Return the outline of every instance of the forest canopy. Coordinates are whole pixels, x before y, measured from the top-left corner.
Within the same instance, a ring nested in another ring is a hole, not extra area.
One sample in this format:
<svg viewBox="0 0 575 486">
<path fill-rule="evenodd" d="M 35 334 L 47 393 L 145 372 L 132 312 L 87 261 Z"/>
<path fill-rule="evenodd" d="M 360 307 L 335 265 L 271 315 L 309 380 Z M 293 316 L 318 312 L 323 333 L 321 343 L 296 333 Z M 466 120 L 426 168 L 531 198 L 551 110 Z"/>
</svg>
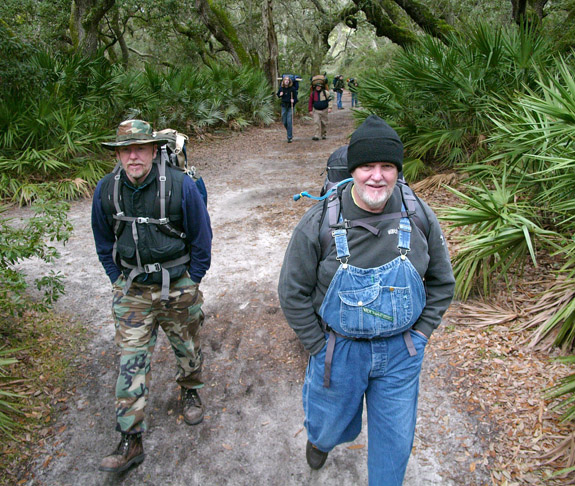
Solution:
<svg viewBox="0 0 575 486">
<path fill-rule="evenodd" d="M 219 62 L 262 68 L 271 84 L 281 70 L 310 74 L 325 70 L 334 72 L 347 66 L 356 71 L 361 67 L 353 64 L 368 52 L 384 50 L 391 44 L 403 47 L 411 45 L 424 33 L 445 41 L 449 33 L 479 19 L 501 25 L 532 23 L 545 24 L 546 31 L 557 34 L 556 45 L 562 50 L 571 49 L 573 40 L 573 1 L 519 0 L 477 2 L 469 0 L 307 0 L 264 0 L 57 0 L 46 2 L 31 0 L 6 0 L 0 8 L 6 34 L 15 37 L 26 43 L 56 52 L 79 53 L 92 57 L 102 52 L 111 61 L 127 67 L 148 63 L 172 67 L 191 64 L 196 66 Z"/>
</svg>

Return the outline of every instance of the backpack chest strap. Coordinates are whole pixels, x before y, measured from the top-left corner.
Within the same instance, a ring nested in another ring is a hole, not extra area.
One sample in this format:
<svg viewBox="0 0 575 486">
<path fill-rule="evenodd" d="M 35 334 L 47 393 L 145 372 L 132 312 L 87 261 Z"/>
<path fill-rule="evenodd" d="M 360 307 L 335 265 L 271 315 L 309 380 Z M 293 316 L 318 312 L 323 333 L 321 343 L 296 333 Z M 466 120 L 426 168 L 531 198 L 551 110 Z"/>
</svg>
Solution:
<svg viewBox="0 0 575 486">
<path fill-rule="evenodd" d="M 362 227 L 366 229 L 376 236 L 379 236 L 380 230 L 369 224 L 371 222 L 375 222 L 384 220 L 401 218 L 398 230 L 398 246 L 402 259 L 405 259 L 406 254 L 410 251 L 411 224 L 405 207 L 402 202 L 402 212 L 383 214 L 356 220 L 345 220 L 339 214 L 339 222 L 335 225 L 330 225 L 333 229 L 331 233 L 334 239 L 337 253 L 336 259 L 346 266 L 350 254 L 347 236 L 347 229 L 354 227 Z M 332 215 L 330 213 L 330 224 Z M 330 209 L 328 202 L 328 212 Z"/>
</svg>

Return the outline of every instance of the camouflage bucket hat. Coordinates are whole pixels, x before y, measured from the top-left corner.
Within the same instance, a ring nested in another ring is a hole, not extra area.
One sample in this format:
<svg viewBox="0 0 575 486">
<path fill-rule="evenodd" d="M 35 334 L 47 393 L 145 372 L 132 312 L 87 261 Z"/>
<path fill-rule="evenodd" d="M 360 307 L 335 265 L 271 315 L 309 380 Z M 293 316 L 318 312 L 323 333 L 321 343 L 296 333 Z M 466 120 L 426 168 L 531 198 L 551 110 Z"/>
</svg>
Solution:
<svg viewBox="0 0 575 486">
<path fill-rule="evenodd" d="M 163 143 L 169 142 L 169 139 L 165 138 L 165 136 L 160 136 L 154 131 L 148 122 L 141 120 L 126 120 L 119 124 L 116 133 L 116 138 L 114 142 L 103 142 L 102 145 L 109 149 L 113 150 L 118 147 L 136 144 Z"/>
</svg>

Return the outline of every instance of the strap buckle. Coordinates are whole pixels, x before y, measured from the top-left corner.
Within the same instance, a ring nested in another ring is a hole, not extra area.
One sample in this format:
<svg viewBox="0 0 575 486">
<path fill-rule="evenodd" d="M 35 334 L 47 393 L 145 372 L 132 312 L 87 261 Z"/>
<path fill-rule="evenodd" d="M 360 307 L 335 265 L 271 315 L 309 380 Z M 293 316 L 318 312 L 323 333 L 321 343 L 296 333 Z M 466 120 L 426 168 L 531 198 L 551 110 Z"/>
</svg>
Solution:
<svg viewBox="0 0 575 486">
<path fill-rule="evenodd" d="M 346 230 L 351 228 L 350 221 L 350 220 L 345 219 L 333 225 L 330 225 L 331 228 L 335 230 Z"/>
<path fill-rule="evenodd" d="M 137 219 L 136 217 L 136 222 L 140 224 L 148 224 L 149 222 L 149 218 L 147 217 L 138 217 Z"/>
<path fill-rule="evenodd" d="M 144 265 L 144 269 L 145 273 L 150 274 L 148 273 L 160 272 L 162 269 L 161 265 L 158 263 L 154 263 L 152 264 L 146 264 Z"/>
<path fill-rule="evenodd" d="M 169 223 L 169 218 L 161 218 L 158 220 L 159 224 L 164 225 Z"/>
</svg>

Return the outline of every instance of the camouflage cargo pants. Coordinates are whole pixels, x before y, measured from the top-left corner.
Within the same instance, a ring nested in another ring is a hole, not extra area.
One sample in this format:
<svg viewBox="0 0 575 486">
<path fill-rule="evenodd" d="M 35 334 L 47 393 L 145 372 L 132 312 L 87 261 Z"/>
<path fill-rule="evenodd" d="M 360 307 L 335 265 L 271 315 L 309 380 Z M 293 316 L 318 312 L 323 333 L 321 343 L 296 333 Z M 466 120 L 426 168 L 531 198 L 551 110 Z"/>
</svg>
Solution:
<svg viewBox="0 0 575 486">
<path fill-rule="evenodd" d="M 121 349 L 120 370 L 116 385 L 116 431 L 135 433 L 145 431 L 147 427 L 145 421 L 145 408 L 148 395 L 151 375 L 151 361 L 160 325 L 168 338 L 177 360 L 177 369 L 176 380 L 179 385 L 188 388 L 201 388 L 203 384 L 201 377 L 202 357 L 199 336 L 204 317 L 201 307 L 203 303 L 203 296 L 197 285 L 186 275 L 171 283 L 168 301 L 160 301 L 161 285 L 144 285 L 133 282 L 126 296 L 122 295 L 125 280 L 122 276 L 114 284 L 113 311 L 116 331 L 115 342 Z"/>
</svg>

